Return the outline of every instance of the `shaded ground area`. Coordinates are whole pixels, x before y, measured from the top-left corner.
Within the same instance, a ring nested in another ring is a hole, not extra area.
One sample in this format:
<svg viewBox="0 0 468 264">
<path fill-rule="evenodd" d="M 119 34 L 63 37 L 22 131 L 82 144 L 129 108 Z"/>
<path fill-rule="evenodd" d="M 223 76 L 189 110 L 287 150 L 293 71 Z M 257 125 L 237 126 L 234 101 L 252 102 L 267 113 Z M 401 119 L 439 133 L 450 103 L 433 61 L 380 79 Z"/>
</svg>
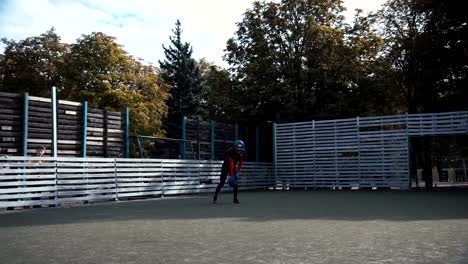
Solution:
<svg viewBox="0 0 468 264">
<path fill-rule="evenodd" d="M 38 209 L 20 212 L 0 213 L 0 263 L 196 263 L 414 263 L 468 263 L 468 191 L 409 192 L 387 191 L 362 192 L 354 191 L 311 191 L 279 192 L 245 192 L 240 194 L 241 205 L 233 204 L 231 194 L 223 193 L 218 204 L 211 204 L 211 196 L 206 195 L 102 204 L 83 207 Z"/>
</svg>

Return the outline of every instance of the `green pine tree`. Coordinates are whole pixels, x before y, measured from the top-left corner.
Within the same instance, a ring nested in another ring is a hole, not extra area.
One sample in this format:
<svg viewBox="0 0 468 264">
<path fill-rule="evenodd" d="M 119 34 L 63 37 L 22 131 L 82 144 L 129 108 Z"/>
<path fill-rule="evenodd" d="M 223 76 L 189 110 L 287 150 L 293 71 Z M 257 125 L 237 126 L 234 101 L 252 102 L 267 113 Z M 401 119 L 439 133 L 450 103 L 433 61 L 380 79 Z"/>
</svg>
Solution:
<svg viewBox="0 0 468 264">
<path fill-rule="evenodd" d="M 204 101 L 202 97 L 202 79 L 198 65 L 192 57 L 192 49 L 189 43 L 181 41 L 181 35 L 182 31 L 180 22 L 178 19 L 173 30 L 174 36 L 169 37 L 171 44 L 167 48 L 163 45 L 164 52 L 166 57 L 165 61 L 159 61 L 162 79 L 171 86 L 170 93 L 172 97 L 168 100 L 169 114 L 169 120 L 179 120 L 181 116 L 194 117 L 202 116 L 203 112 L 202 107 Z"/>
</svg>

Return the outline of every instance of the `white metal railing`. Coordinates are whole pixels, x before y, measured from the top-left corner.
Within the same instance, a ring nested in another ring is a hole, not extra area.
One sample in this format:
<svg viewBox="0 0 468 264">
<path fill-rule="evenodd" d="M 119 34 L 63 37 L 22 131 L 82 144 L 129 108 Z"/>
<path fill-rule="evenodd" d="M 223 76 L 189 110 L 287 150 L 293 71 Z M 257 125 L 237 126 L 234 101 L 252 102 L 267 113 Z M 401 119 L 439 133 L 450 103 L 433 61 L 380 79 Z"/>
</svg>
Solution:
<svg viewBox="0 0 468 264">
<path fill-rule="evenodd" d="M 9 157 L 0 159 L 0 208 L 42 205 L 54 205 L 58 206 L 69 203 L 87 201 L 109 201 L 137 197 L 156 197 L 166 195 L 188 194 L 208 192 L 214 192 L 219 181 L 219 177 L 222 161 L 190 160 L 135 159 L 91 158 L 33 158 Z M 239 180 L 240 189 L 265 189 L 274 185 L 273 163 L 245 162 Z M 229 190 L 227 183 L 223 190 Z"/>
<path fill-rule="evenodd" d="M 409 188 L 409 138 L 416 136 L 428 136 L 468 134 L 468 112 L 458 112 L 427 114 L 409 114 L 374 117 L 360 117 L 345 119 L 276 124 L 275 147 L 275 168 L 277 184 L 288 187 L 325 187 L 329 188 L 338 187 L 360 188 L 365 187 L 382 187 Z"/>
</svg>

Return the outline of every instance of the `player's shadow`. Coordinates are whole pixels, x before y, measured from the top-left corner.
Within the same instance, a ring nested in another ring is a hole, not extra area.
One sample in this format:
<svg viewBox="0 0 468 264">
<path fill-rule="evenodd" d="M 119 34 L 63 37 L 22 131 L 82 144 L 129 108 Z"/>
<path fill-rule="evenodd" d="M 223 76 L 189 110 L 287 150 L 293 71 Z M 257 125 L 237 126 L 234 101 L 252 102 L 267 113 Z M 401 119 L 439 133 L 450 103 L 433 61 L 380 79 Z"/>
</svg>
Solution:
<svg viewBox="0 0 468 264">
<path fill-rule="evenodd" d="M 232 193 L 222 193 L 217 204 L 212 204 L 210 195 L 195 195 L 187 197 L 177 197 L 101 204 L 68 208 L 45 208 L 0 214 L 0 227 L 62 224 L 111 221 L 174 219 L 200 219 L 233 218 L 240 219 L 244 221 L 263 221 L 297 219 L 345 220 L 352 221 L 373 220 L 406 221 L 450 219 L 468 219 L 468 191 L 462 191 L 334 191 L 273 191 L 268 192 L 244 192 L 240 194 L 241 204 L 232 204 Z"/>
</svg>

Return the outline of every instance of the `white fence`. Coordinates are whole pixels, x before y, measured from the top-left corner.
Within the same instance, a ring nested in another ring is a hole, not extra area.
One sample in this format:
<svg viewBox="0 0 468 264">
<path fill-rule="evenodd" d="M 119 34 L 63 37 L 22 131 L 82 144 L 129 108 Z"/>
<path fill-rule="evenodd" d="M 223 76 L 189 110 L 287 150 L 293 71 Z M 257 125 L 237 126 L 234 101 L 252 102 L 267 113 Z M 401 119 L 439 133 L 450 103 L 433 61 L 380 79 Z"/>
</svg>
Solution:
<svg viewBox="0 0 468 264">
<path fill-rule="evenodd" d="M 409 142 L 410 137 L 423 136 L 454 135 L 468 134 L 468 112 L 452 112 L 450 113 L 420 114 L 410 114 L 375 117 L 368 117 L 280 124 L 275 125 L 276 153 L 275 159 L 277 183 L 289 187 L 317 187 L 338 188 L 343 187 L 352 188 L 373 187 L 410 188 L 409 159 L 410 155 Z"/>
<path fill-rule="evenodd" d="M 69 203 L 79 202 L 108 201 L 132 198 L 156 197 L 166 195 L 189 194 L 209 192 L 214 192 L 219 181 L 219 177 L 222 161 L 173 160 L 147 159 L 77 158 L 32 158 L 11 157 L 0 159 L 0 208 L 53 205 L 58 206 Z M 245 162 L 239 180 L 240 190 L 265 189 L 274 185 L 273 163 Z M 231 190 L 226 183 L 224 190 Z"/>
</svg>

